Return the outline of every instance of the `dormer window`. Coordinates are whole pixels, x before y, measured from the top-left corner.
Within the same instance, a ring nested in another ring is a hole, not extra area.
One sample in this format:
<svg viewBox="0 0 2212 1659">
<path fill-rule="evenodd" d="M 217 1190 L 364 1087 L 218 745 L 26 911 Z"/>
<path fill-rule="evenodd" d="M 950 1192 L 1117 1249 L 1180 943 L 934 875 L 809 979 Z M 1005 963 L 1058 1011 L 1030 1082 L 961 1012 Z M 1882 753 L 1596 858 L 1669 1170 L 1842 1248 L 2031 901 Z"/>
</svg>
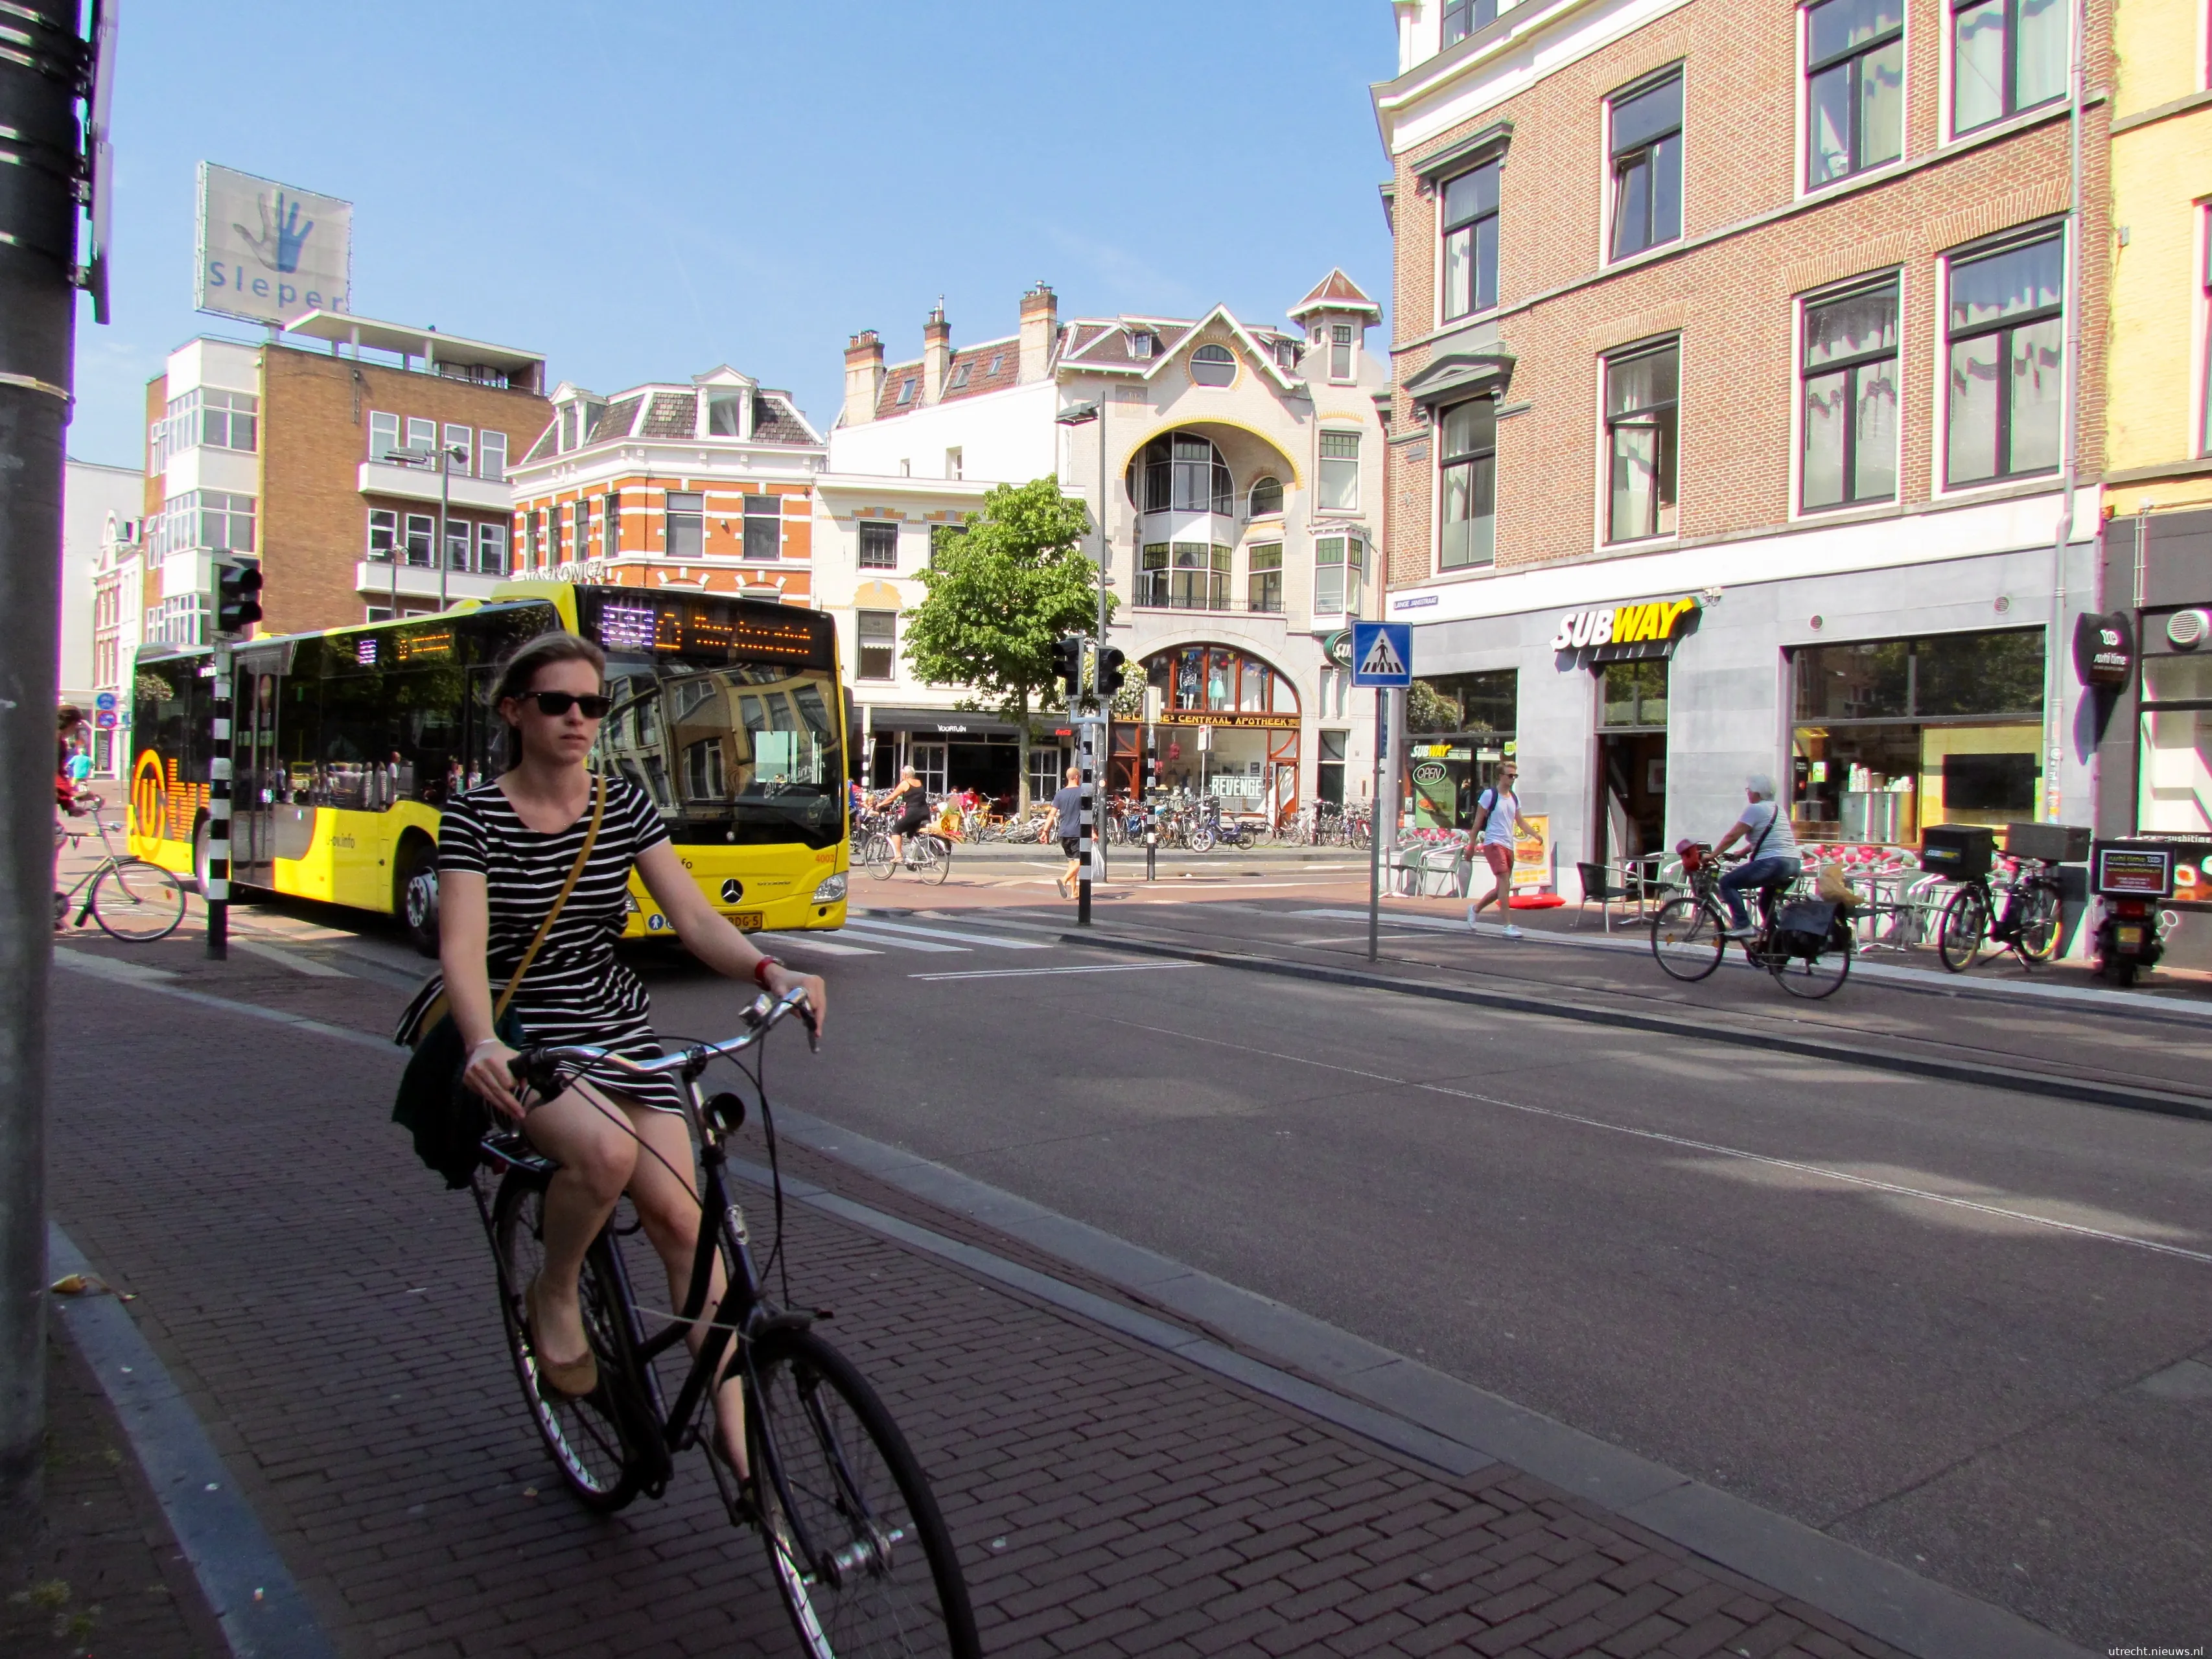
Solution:
<svg viewBox="0 0 2212 1659">
<path fill-rule="evenodd" d="M 749 394 L 742 387 L 711 391 L 708 395 L 708 433 L 709 436 L 736 438 L 746 437 L 744 417 Z"/>
<path fill-rule="evenodd" d="M 902 407 L 912 403 L 916 386 L 915 377 L 908 376 L 902 380 L 896 398 L 896 404 Z"/>
<path fill-rule="evenodd" d="M 1295 370 L 1298 366 L 1300 353 L 1299 343 L 1294 338 L 1285 337 L 1278 339 L 1274 345 L 1275 360 L 1279 367 L 1285 370 Z"/>
<path fill-rule="evenodd" d="M 947 389 L 957 392 L 966 388 L 969 382 L 972 368 L 971 362 L 963 361 L 954 369 Z"/>
<path fill-rule="evenodd" d="M 1232 383 L 1236 375 L 1236 365 L 1233 355 L 1227 348 L 1218 344 L 1206 344 L 1198 347 L 1193 354 L 1190 368 L 1191 378 L 1199 385 L 1211 386 L 1224 386 Z"/>
<path fill-rule="evenodd" d="M 992 356 L 987 369 L 987 376 L 994 377 L 1000 372 L 1004 359 L 1004 352 L 997 352 Z"/>
<path fill-rule="evenodd" d="M 1128 356 L 1138 361 L 1150 360 L 1157 350 L 1157 336 L 1146 330 L 1130 330 L 1127 336 Z"/>
</svg>

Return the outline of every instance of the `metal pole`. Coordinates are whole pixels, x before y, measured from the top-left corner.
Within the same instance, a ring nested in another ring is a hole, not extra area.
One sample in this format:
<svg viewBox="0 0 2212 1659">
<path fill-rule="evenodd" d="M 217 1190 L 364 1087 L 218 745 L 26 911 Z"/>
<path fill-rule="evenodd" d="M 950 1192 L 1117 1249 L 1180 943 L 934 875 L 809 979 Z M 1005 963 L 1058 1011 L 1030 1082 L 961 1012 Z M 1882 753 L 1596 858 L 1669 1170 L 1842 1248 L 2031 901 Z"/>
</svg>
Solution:
<svg viewBox="0 0 2212 1659">
<path fill-rule="evenodd" d="M 1370 798 L 1370 881 L 1368 960 L 1374 963 L 1379 957 L 1379 895 L 1382 825 L 1381 793 L 1383 753 L 1388 743 L 1389 692 L 1386 688 L 1376 689 L 1376 725 L 1373 779 Z"/>
<path fill-rule="evenodd" d="M 228 641 L 219 637 L 214 647 L 208 846 L 204 897 L 207 910 L 206 947 L 210 958 L 226 959 L 230 877 L 230 837 L 232 813 L 232 719 L 233 648 Z"/>
<path fill-rule="evenodd" d="M 441 441 L 435 459 L 441 478 L 441 509 L 439 518 L 437 558 L 439 572 L 440 611 L 443 611 L 448 606 L 447 571 L 449 563 L 448 535 L 450 457 L 442 443 L 442 429 Z M 580 535 L 578 554 L 582 554 Z M 583 499 L 579 495 L 579 508 Z"/>
<path fill-rule="evenodd" d="M 65 429 L 72 401 L 76 198 L 79 137 L 74 107 L 80 58 L 76 0 L 15 0 L 8 22 L 9 50 L 0 52 L 0 126 L 11 166 L 0 166 L 0 570 L 9 600 L 0 610 L 0 775 L 11 781 L 0 811 L 0 982 L 8 988 L 0 1016 L 0 1508 L 13 1530 L 27 1536 L 42 1513 L 45 1421 L 46 1021 L 52 948 L 52 795 L 38 781 L 53 775 Z"/>
<path fill-rule="evenodd" d="M 1095 756 L 1097 724 L 1093 719 L 1078 715 L 1078 737 L 1080 762 L 1079 853 L 1083 867 L 1079 884 L 1078 925 L 1086 927 L 1091 924 L 1093 862 L 1095 850 L 1094 810 Z"/>
</svg>

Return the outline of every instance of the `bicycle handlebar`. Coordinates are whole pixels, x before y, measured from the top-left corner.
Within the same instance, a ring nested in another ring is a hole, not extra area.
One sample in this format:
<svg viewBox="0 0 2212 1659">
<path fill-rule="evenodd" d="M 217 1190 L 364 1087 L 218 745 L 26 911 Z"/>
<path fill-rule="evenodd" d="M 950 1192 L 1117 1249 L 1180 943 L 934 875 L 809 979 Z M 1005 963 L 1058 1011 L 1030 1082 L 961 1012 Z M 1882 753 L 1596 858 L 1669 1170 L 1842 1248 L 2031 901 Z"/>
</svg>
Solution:
<svg viewBox="0 0 2212 1659">
<path fill-rule="evenodd" d="M 808 1029 L 811 1051 L 819 1053 L 819 1025 L 804 988 L 794 988 L 778 999 L 762 994 L 749 1006 L 744 1017 L 750 1030 L 736 1037 L 721 1042 L 694 1045 L 652 1060 L 635 1060 L 599 1047 L 581 1045 L 525 1048 L 509 1063 L 509 1071 L 518 1082 L 527 1082 L 542 1093 L 553 1093 L 554 1075 L 562 1065 L 611 1066 L 635 1076 L 654 1076 L 702 1070 L 714 1059 L 732 1057 L 761 1041 L 769 1030 L 787 1016 L 796 1012 Z"/>
</svg>

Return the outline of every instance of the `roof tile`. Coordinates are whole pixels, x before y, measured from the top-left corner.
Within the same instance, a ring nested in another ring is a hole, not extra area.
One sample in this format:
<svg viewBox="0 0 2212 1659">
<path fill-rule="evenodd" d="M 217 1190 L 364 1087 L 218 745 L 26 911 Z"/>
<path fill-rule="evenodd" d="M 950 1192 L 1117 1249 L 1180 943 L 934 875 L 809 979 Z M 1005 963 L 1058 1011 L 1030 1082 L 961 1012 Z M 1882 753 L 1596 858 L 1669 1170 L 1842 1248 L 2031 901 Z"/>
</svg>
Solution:
<svg viewBox="0 0 2212 1659">
<path fill-rule="evenodd" d="M 653 392 L 641 434 L 647 438 L 689 439 L 696 436 L 697 400 L 692 392 Z"/>
</svg>

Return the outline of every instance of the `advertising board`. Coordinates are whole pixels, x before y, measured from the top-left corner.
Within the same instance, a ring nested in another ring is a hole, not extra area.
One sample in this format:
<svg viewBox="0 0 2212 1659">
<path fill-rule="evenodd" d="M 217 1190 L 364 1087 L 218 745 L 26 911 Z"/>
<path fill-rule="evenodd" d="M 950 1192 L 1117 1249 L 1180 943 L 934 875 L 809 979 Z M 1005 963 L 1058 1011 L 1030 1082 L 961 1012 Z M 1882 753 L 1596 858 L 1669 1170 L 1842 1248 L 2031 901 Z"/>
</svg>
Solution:
<svg viewBox="0 0 2212 1659">
<path fill-rule="evenodd" d="M 349 307 L 352 204 L 204 161 L 199 164 L 196 307 L 204 311 L 284 328 L 314 310 L 345 311 Z"/>
</svg>

